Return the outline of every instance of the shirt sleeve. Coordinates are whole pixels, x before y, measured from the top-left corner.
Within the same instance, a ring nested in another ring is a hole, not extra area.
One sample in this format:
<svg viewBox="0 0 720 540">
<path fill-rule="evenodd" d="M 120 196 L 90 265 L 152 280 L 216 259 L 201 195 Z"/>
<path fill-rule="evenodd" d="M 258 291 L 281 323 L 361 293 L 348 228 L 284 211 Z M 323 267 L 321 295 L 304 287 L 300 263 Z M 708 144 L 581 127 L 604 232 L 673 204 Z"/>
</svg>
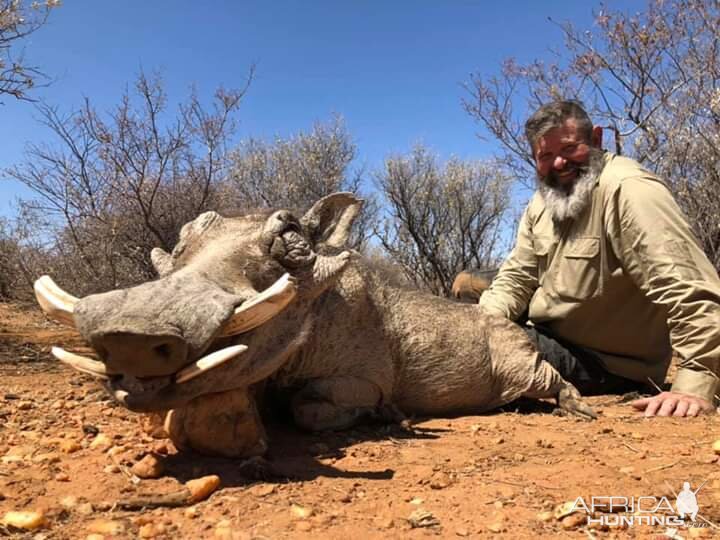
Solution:
<svg viewBox="0 0 720 540">
<path fill-rule="evenodd" d="M 533 294 L 538 286 L 538 262 L 533 246 L 529 209 L 529 205 L 525 210 L 520 221 L 515 245 L 508 257 L 502 265 L 490 286 L 480 297 L 479 306 L 486 312 L 502 316 L 513 321 L 518 319 L 525 311 Z"/>
<path fill-rule="evenodd" d="M 611 198 L 606 214 L 610 242 L 625 271 L 650 301 L 665 308 L 672 347 L 682 360 L 672 387 L 672 391 L 698 396 L 713 403 L 720 371 L 720 277 L 703 252 L 688 223 L 669 191 L 661 182 L 649 177 L 635 177 L 622 180 Z"/>
</svg>

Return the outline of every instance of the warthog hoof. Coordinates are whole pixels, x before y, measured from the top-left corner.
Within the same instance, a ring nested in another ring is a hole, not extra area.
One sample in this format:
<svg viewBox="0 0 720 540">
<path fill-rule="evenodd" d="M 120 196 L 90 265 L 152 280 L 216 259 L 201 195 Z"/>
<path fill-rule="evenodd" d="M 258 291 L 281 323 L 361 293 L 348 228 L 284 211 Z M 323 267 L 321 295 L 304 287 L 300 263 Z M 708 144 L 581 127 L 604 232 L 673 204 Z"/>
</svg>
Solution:
<svg viewBox="0 0 720 540">
<path fill-rule="evenodd" d="M 597 419 L 597 415 L 592 408 L 585 403 L 577 389 L 573 386 L 569 384 L 562 389 L 561 389 L 557 397 L 558 407 L 562 410 L 586 420 L 593 420 Z"/>
</svg>

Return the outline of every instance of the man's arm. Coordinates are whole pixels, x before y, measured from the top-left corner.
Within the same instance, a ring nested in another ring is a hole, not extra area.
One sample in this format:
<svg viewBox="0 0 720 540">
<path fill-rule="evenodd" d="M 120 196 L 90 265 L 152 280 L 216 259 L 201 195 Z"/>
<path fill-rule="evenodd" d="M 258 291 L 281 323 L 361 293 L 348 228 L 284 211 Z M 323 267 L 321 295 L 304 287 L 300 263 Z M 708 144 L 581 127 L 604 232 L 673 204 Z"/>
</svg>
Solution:
<svg viewBox="0 0 720 540">
<path fill-rule="evenodd" d="M 635 402 L 637 408 L 644 409 L 647 415 L 693 415 L 703 410 L 711 410 L 720 371 L 720 279 L 700 247 L 681 211 L 664 185 L 650 178 L 638 177 L 624 180 L 611 200 L 606 216 L 611 243 L 626 272 L 652 302 L 667 308 L 667 322 L 673 349 L 683 358 L 671 390 L 648 399 Z"/>
<path fill-rule="evenodd" d="M 519 224 L 515 246 L 499 270 L 497 275 L 490 285 L 480 298 L 479 304 L 482 309 L 490 313 L 500 315 L 511 320 L 517 320 L 525 311 L 534 292 L 538 286 L 538 262 L 533 246 L 530 218 L 530 204 L 524 212 Z"/>
</svg>

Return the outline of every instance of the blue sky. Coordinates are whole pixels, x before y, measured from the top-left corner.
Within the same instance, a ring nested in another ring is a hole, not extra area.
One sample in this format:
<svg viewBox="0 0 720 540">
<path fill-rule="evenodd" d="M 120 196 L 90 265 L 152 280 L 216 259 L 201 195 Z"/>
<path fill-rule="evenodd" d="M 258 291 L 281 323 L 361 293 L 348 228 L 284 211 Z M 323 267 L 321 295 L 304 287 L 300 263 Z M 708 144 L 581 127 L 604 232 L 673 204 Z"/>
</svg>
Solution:
<svg viewBox="0 0 720 540">
<path fill-rule="evenodd" d="M 122 2 L 68 0 L 52 14 L 48 24 L 24 42 L 26 58 L 55 79 L 52 85 L 33 94 L 66 112 L 78 107 L 86 96 L 101 110 L 109 110 L 140 69 L 162 73 L 170 100 L 183 100 L 194 83 L 202 95 L 209 96 L 217 86 L 236 87 L 243 85 L 250 64 L 258 70 L 240 111 L 238 138 L 284 136 L 311 128 L 314 122 L 327 120 L 335 113 L 342 115 L 358 147 L 358 164 L 374 170 L 389 153 L 407 153 L 415 142 L 426 143 L 443 158 L 455 155 L 472 160 L 488 157 L 495 147 L 492 141 L 481 141 L 476 135 L 479 128 L 462 108 L 463 88 L 471 73 L 495 74 L 502 60 L 511 55 L 522 61 L 544 55 L 550 46 L 561 46 L 560 30 L 547 19 L 570 20 L 588 29 L 592 24 L 592 11 L 599 3 L 565 0 L 488 2 L 476 0 L 350 1 L 241 1 L 129 0 Z M 27 142 L 53 142 L 51 136 L 37 123 L 32 105 L 6 98 L 0 108 L 0 169 L 22 161 Z M 10 214 L 12 199 L 30 194 L 13 181 L 0 181 L 0 215 Z M 639 11 L 646 3 L 638 0 L 606 1 L 608 7 Z"/>
</svg>

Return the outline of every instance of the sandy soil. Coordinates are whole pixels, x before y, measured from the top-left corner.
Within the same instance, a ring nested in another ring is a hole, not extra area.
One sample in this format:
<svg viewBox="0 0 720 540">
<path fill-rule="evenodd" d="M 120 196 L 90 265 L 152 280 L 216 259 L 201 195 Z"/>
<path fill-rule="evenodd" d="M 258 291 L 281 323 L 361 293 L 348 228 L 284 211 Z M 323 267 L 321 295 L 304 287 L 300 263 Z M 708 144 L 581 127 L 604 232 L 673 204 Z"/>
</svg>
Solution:
<svg viewBox="0 0 720 540">
<path fill-rule="evenodd" d="M 711 446 L 720 436 L 718 416 L 691 419 L 643 419 L 616 395 L 590 399 L 601 419 L 590 423 L 554 415 L 552 403 L 518 404 L 496 414 L 445 419 L 418 419 L 410 431 L 399 426 L 370 425 L 339 433 L 311 435 L 284 424 L 270 425 L 271 449 L 266 461 L 239 462 L 177 453 L 170 442 L 152 439 L 142 431 L 138 416 L 114 405 L 97 383 L 60 365 L 49 356 L 50 345 L 82 346 L 77 336 L 50 323 L 34 310 L 0 303 L 0 518 L 10 511 L 36 511 L 44 514 L 45 526 L 30 532 L 0 525 L 0 535 L 21 538 L 343 538 L 538 538 L 666 538 L 711 537 L 720 530 L 709 527 L 672 531 L 660 525 L 602 529 L 588 526 L 582 512 L 563 517 L 558 507 L 581 496 L 588 502 L 591 496 L 667 496 L 672 505 L 685 480 L 695 489 L 705 482 L 697 496 L 702 523 L 720 523 L 720 466 Z M 127 509 L 123 505 L 147 495 L 156 503 L 164 495 L 177 492 L 187 480 L 213 474 L 220 476 L 222 486 L 203 502 L 173 507 Z M 161 478 L 139 480 L 130 467 L 151 452 L 165 468 Z"/>
</svg>

